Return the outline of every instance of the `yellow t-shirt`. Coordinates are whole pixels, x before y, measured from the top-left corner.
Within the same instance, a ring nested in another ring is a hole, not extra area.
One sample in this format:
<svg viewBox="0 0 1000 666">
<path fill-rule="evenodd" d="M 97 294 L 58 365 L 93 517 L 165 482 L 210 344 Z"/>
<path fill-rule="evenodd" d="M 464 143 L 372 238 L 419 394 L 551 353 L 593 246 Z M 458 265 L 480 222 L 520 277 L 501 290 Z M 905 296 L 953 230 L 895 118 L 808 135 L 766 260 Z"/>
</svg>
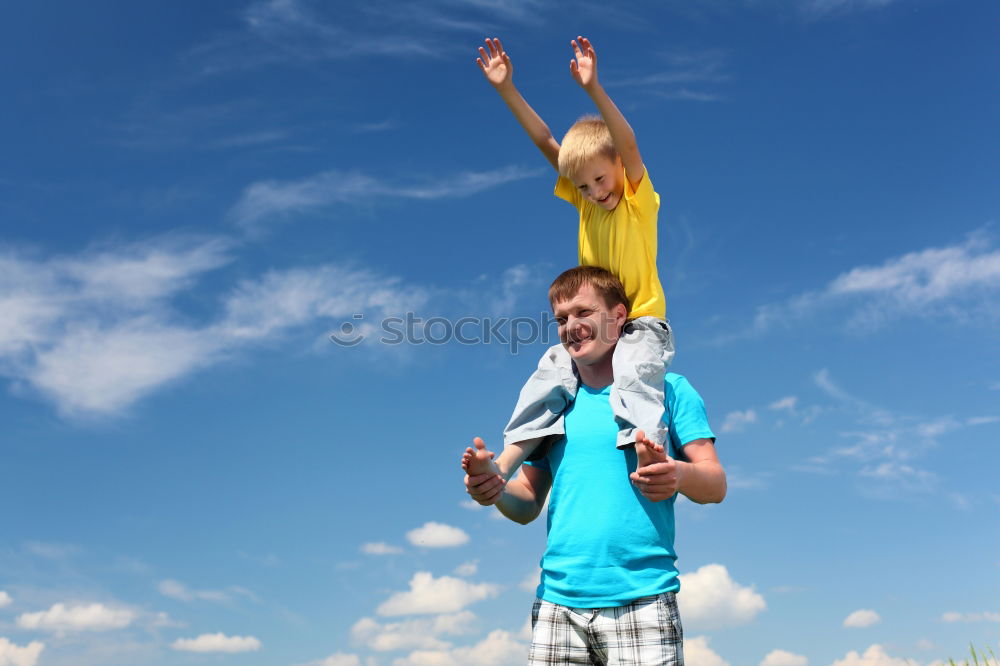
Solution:
<svg viewBox="0 0 1000 666">
<path fill-rule="evenodd" d="M 659 195 L 654 191 L 647 169 L 637 189 L 633 191 L 627 177 L 623 175 L 625 187 L 622 199 L 613 211 L 607 211 L 585 198 L 570 180 L 560 176 L 555 187 L 555 195 L 573 204 L 579 211 L 579 264 L 599 266 L 613 272 L 622 282 L 631 305 L 630 318 L 649 316 L 665 319 L 665 297 L 656 268 L 657 236 L 657 217 L 659 206 Z"/>
</svg>

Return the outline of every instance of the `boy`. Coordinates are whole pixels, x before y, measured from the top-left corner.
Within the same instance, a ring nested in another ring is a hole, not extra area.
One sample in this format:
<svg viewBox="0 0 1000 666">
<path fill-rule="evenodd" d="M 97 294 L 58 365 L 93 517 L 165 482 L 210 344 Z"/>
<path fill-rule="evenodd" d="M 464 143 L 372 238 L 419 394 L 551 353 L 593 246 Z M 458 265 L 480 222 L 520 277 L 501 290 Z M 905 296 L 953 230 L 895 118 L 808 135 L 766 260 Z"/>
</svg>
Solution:
<svg viewBox="0 0 1000 666">
<path fill-rule="evenodd" d="M 656 268 L 656 226 L 659 201 L 644 167 L 631 127 L 597 80 L 596 53 L 588 38 L 580 37 L 570 41 L 574 56 L 570 63 L 571 75 L 593 101 L 601 115 L 581 118 L 569 129 L 560 146 L 545 123 L 519 93 L 512 82 L 513 65 L 498 39 L 485 39 L 488 51 L 480 46 L 479 67 L 544 156 L 559 173 L 555 194 L 575 205 L 579 213 L 579 264 L 600 266 L 614 273 L 622 281 L 630 304 L 629 321 L 613 355 L 614 375 L 610 401 L 620 427 L 617 448 L 636 447 L 640 467 L 662 459 L 667 433 L 662 418 L 664 410 L 664 375 L 674 353 L 672 332 L 665 318 L 665 299 Z M 562 413 L 575 398 L 579 379 L 565 346 L 584 342 L 565 334 L 566 322 L 559 319 L 561 344 L 548 349 L 522 391 L 504 435 L 504 450 L 494 463 L 481 441 L 464 453 L 462 465 L 469 475 L 495 473 L 508 480 L 525 459 L 541 457 L 550 442 L 564 434 Z"/>
</svg>

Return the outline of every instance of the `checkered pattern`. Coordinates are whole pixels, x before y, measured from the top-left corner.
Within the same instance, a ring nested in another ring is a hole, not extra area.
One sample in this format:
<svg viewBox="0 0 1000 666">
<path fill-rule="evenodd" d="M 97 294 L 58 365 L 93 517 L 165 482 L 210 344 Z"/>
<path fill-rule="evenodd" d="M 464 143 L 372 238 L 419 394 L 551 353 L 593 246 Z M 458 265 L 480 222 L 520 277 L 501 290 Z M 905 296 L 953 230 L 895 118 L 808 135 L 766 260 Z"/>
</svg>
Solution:
<svg viewBox="0 0 1000 666">
<path fill-rule="evenodd" d="M 674 592 L 637 599 L 627 606 L 593 609 L 571 608 L 537 599 L 532 610 L 532 641 L 529 657 L 529 666 L 561 666 L 567 664 L 580 664 L 598 666 L 683 666 L 683 634 Z"/>
</svg>

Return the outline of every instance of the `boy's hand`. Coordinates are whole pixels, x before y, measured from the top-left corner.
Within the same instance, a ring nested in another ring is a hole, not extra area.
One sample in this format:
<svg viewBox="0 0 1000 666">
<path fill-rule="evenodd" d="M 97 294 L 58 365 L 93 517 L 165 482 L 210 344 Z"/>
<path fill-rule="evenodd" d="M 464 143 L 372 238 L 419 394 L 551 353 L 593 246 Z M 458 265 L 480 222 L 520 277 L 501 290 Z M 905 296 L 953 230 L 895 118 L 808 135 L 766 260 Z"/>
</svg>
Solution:
<svg viewBox="0 0 1000 666">
<path fill-rule="evenodd" d="M 498 38 L 486 38 L 485 42 L 489 50 L 489 54 L 483 47 L 479 47 L 480 57 L 476 60 L 487 79 L 493 86 L 498 88 L 511 82 L 513 72 L 513 68 L 510 58 L 503 49 L 501 42 Z"/>
<path fill-rule="evenodd" d="M 596 62 L 596 53 L 591 43 L 587 38 L 580 36 L 575 40 L 571 40 L 571 46 L 576 59 L 570 61 L 571 74 L 576 82 L 582 87 L 586 89 L 596 85 L 598 81 Z"/>
</svg>

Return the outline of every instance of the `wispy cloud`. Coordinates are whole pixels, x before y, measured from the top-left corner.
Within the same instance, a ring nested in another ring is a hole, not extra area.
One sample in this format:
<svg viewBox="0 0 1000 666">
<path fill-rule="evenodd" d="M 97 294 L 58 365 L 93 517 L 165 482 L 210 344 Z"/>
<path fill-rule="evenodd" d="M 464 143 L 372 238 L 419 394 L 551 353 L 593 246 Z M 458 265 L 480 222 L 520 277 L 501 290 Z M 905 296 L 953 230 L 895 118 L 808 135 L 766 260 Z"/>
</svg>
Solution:
<svg viewBox="0 0 1000 666">
<path fill-rule="evenodd" d="M 865 483 L 861 485 L 863 494 L 878 498 L 895 499 L 901 497 L 900 491 L 911 493 L 925 493 L 940 490 L 941 480 L 923 461 L 930 452 L 937 447 L 939 438 L 976 424 L 970 419 L 961 420 L 950 416 L 929 417 L 895 413 L 857 397 L 834 380 L 825 368 L 814 375 L 815 385 L 838 404 L 828 411 L 841 415 L 842 422 L 855 424 L 854 428 L 846 427 L 838 434 L 848 443 L 833 448 L 825 454 L 811 458 L 808 465 L 799 468 L 805 471 L 826 473 L 849 461 L 859 476 L 869 479 L 876 479 L 878 483 Z"/>
<path fill-rule="evenodd" d="M 172 599 L 188 602 L 193 601 L 208 601 L 220 603 L 228 603 L 238 596 L 256 600 L 256 596 L 248 590 L 237 586 L 233 586 L 223 590 L 201 589 L 193 589 L 176 580 L 168 579 L 160 582 L 157 587 L 161 594 Z"/>
<path fill-rule="evenodd" d="M 742 430 L 747 426 L 757 421 L 757 415 L 754 409 L 748 409 L 741 411 L 734 411 L 727 414 L 721 427 L 721 431 L 725 433 L 730 432 L 737 432 Z"/>
<path fill-rule="evenodd" d="M 842 14 L 879 9 L 892 4 L 895 0 L 795 0 L 795 5 L 802 16 L 811 20 L 816 20 Z"/>
<path fill-rule="evenodd" d="M 846 309 L 846 330 L 857 332 L 876 330 L 894 320 L 907 317 L 947 317 L 956 322 L 995 321 L 1000 317 L 996 294 L 1000 287 L 1000 252 L 985 232 L 976 232 L 957 245 L 929 248 L 888 259 L 880 265 L 855 267 L 837 276 L 822 289 L 796 295 L 781 303 L 764 305 L 759 307 L 749 332 L 761 333 L 779 326 L 790 326 L 824 310 Z"/>
<path fill-rule="evenodd" d="M 254 636 L 229 636 L 222 633 L 215 634 L 203 634 L 191 639 L 177 639 L 170 645 L 174 650 L 201 653 L 237 653 L 255 651 L 261 649 L 261 642 Z"/>
<path fill-rule="evenodd" d="M 337 5 L 335 10 L 324 4 L 307 0 L 262 0 L 252 3 L 241 13 L 238 27 L 192 49 L 186 56 L 206 75 L 276 64 L 297 64 L 367 57 L 412 57 L 432 59 L 448 57 L 459 48 L 460 41 L 448 37 L 486 34 L 499 23 L 538 22 L 548 7 L 538 0 L 472 1 L 438 0 L 412 6 L 384 1 Z"/>
<path fill-rule="evenodd" d="M 536 269 L 518 265 L 495 276 L 481 276 L 472 287 L 449 289 L 407 284 L 395 276 L 348 263 L 285 268 L 226 284 L 225 279 L 206 284 L 205 275 L 226 268 L 235 261 L 236 241 L 224 238 L 163 236 L 118 246 L 107 245 L 68 256 L 40 257 L 28 250 L 0 249 L 0 306 L 6 318 L 0 332 L 0 375 L 9 379 L 11 390 L 22 396 L 39 395 L 55 404 L 61 414 L 72 417 L 117 416 L 154 391 L 262 345 L 313 329 L 313 346 L 328 346 L 332 327 L 352 325 L 348 347 L 403 351 L 409 345 L 380 345 L 387 333 L 378 324 L 411 312 L 417 322 L 422 308 L 436 307 L 435 316 L 490 316 L 490 308 L 514 309 L 527 285 L 537 281 Z M 209 306 L 192 315 L 184 302 L 193 294 Z"/>
<path fill-rule="evenodd" d="M 403 548 L 383 542 L 371 542 L 365 543 L 360 547 L 361 552 L 373 555 L 386 555 L 399 554 L 403 552 Z"/>
<path fill-rule="evenodd" d="M 941 619 L 945 623 L 968 622 L 993 622 L 1000 623 L 1000 612 L 993 612 L 989 611 L 970 613 L 963 613 L 951 611 L 942 614 Z"/>
<path fill-rule="evenodd" d="M 342 319 L 356 313 L 368 313 L 375 319 L 420 306 L 424 299 L 423 291 L 403 285 L 397 279 L 357 268 L 330 265 L 274 271 L 240 283 L 223 297 L 219 311 L 202 322 L 193 321 L 179 310 L 174 299 L 192 288 L 203 274 L 231 262 L 231 243 L 225 240 L 169 237 L 67 257 L 40 259 L 10 250 L 0 257 L 0 304 L 5 314 L 5 326 L 0 332 L 0 373 L 12 379 L 14 388 L 22 393 L 29 388 L 53 401 L 64 415 L 105 415 L 119 413 L 154 390 L 231 356 L 241 348 L 275 338 L 293 329 L 322 319 Z"/>
<path fill-rule="evenodd" d="M 711 86 L 725 82 L 730 77 L 724 72 L 725 53 L 717 50 L 697 52 L 676 52 L 662 56 L 663 65 L 658 71 L 623 78 L 619 80 L 609 80 L 608 87 L 625 87 L 638 88 L 662 98 L 684 101 L 716 101 L 722 99 L 721 94 L 710 89 Z"/>
<path fill-rule="evenodd" d="M 295 181 L 261 181 L 247 186 L 230 212 L 230 217 L 241 227 L 255 229 L 263 222 L 285 219 L 312 211 L 327 209 L 335 205 L 351 204 L 363 199 L 370 200 L 374 197 L 427 200 L 465 197 L 514 181 L 535 177 L 543 173 L 542 169 L 526 169 L 515 165 L 489 171 L 466 171 L 447 176 L 413 182 L 391 182 L 375 178 L 358 171 L 331 170 Z"/>
</svg>

